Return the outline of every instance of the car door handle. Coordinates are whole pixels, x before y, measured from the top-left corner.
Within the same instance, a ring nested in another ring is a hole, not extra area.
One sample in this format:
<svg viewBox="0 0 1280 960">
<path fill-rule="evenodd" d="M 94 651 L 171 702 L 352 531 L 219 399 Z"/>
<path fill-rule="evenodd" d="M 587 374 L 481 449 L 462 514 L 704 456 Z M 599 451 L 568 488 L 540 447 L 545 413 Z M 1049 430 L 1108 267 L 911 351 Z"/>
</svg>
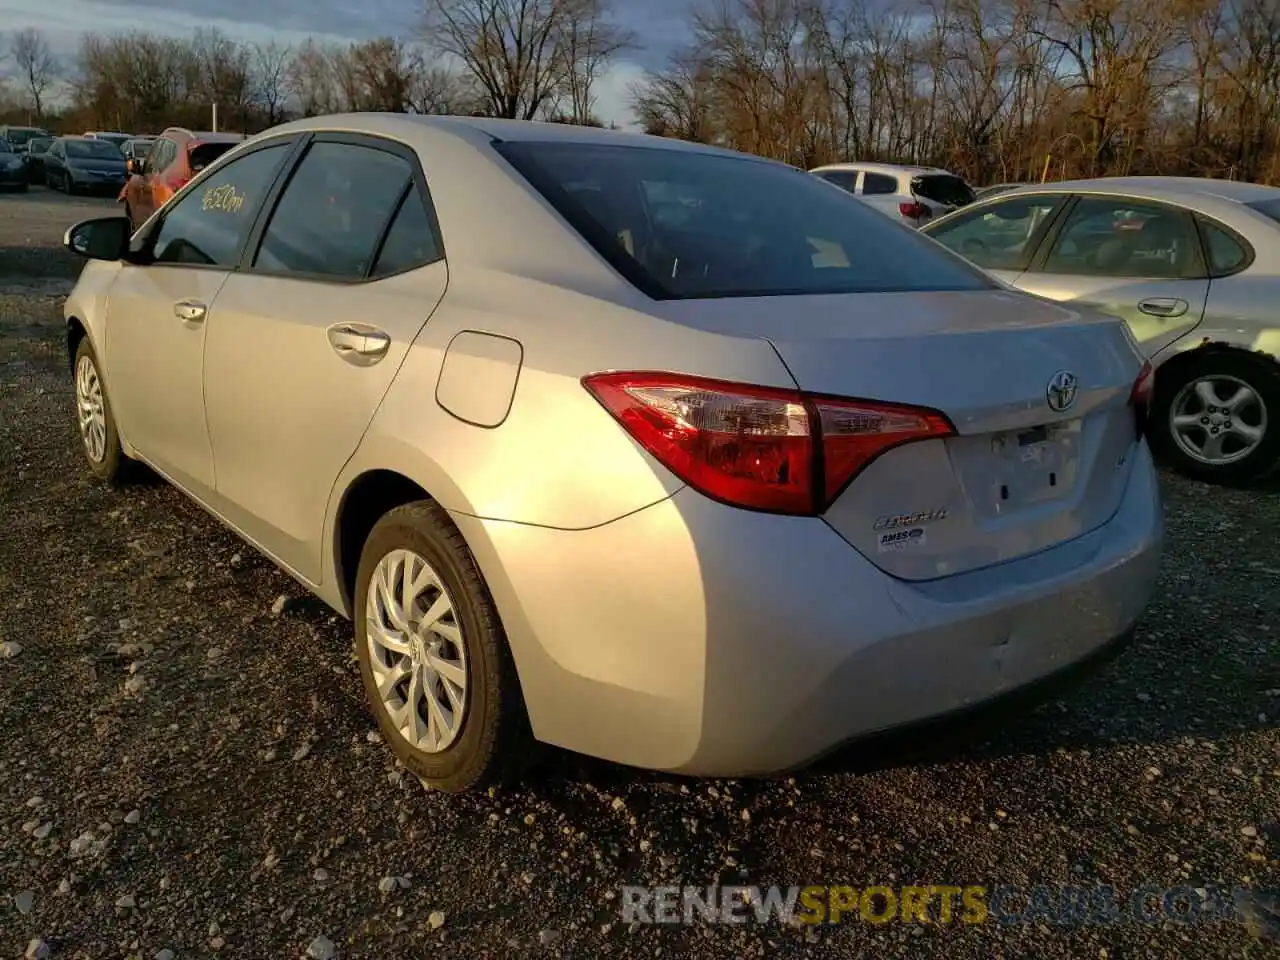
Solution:
<svg viewBox="0 0 1280 960">
<path fill-rule="evenodd" d="M 207 312 L 207 306 L 199 301 L 185 300 L 174 303 L 174 313 L 177 318 L 190 323 L 199 323 L 204 320 Z"/>
<path fill-rule="evenodd" d="M 354 363 L 365 363 L 374 362 L 386 355 L 392 339 L 384 332 L 371 328 L 363 328 L 347 324 L 338 324 L 328 329 L 327 334 L 331 346 L 340 357 Z"/>
<path fill-rule="evenodd" d="M 1138 309 L 1145 314 L 1152 316 L 1168 318 L 1181 316 L 1188 311 L 1189 305 L 1187 301 L 1175 298 L 1151 298 L 1139 302 Z"/>
</svg>

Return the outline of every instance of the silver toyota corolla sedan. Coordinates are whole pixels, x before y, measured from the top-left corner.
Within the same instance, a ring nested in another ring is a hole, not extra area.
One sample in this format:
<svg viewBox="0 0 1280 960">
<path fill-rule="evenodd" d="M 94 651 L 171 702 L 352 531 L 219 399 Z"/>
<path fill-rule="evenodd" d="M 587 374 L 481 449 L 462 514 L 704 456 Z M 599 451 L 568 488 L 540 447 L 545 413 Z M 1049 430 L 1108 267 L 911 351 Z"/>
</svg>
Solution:
<svg viewBox="0 0 1280 960">
<path fill-rule="evenodd" d="M 1280 189 L 1233 181 L 1166 177 L 1134 177 L 1055 183 L 1014 189 L 926 226 L 925 233 L 1015 287 L 1056 301 L 1092 305 L 1125 320 L 1158 371 L 1150 435 L 1154 446 L 1185 474 L 1209 482 L 1233 484 L 1254 482 L 1280 465 L 1280 226 Z"/>
<path fill-rule="evenodd" d="M 967 707 L 1071 666 L 1130 634 L 1152 590 L 1163 532 L 1156 476 L 1140 430 L 1150 374 L 1123 323 L 1004 290 L 970 264 L 807 174 L 766 160 L 680 142 L 552 124 L 380 115 L 321 117 L 280 126 L 236 148 L 190 183 L 135 233 L 119 217 L 88 221 L 68 231 L 67 246 L 90 259 L 65 310 L 83 447 L 93 472 L 110 481 L 141 460 L 174 483 L 353 622 L 365 688 L 383 734 L 407 767 L 436 788 L 464 791 L 510 773 L 535 739 L 632 765 L 698 774 L 747 775 L 796 767 L 849 738 Z"/>
</svg>

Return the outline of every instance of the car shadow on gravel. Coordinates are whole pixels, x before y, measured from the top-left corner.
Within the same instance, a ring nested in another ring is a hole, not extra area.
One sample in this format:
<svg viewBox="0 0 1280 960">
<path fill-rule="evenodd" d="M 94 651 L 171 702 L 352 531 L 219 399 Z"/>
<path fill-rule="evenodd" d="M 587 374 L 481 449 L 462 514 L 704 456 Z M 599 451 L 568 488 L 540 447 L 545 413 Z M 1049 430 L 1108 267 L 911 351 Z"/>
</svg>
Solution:
<svg viewBox="0 0 1280 960">
<path fill-rule="evenodd" d="M 28 245 L 0 245 L 0 285 L 5 285 L 18 281 L 76 281 L 83 267 L 85 260 L 63 249 Z"/>
</svg>

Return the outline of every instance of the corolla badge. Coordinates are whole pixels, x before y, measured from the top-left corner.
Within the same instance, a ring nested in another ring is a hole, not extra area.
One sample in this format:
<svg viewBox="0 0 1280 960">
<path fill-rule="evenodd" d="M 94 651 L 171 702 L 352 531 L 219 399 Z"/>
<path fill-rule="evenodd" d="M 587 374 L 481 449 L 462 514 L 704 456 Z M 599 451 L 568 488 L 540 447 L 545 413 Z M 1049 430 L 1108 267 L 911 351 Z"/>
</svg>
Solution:
<svg viewBox="0 0 1280 960">
<path fill-rule="evenodd" d="M 1078 379 L 1074 373 L 1064 370 L 1060 370 L 1053 375 L 1049 381 L 1046 390 L 1046 397 L 1048 405 L 1053 412 L 1063 412 L 1069 409 L 1075 401 L 1078 390 Z"/>
</svg>

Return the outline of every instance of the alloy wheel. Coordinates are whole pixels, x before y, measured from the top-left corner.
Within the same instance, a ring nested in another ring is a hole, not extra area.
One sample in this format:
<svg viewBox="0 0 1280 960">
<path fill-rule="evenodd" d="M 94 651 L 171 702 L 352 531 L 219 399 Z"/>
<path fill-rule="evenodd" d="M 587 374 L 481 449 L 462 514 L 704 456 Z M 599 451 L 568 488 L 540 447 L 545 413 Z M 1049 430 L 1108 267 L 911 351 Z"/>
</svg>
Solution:
<svg viewBox="0 0 1280 960">
<path fill-rule="evenodd" d="M 76 366 L 76 391 L 78 423 L 87 456 L 95 464 L 102 463 L 106 453 L 106 413 L 101 382 L 95 365 L 90 357 L 81 355 Z"/>
<path fill-rule="evenodd" d="M 1232 376 L 1217 374 L 1192 380 L 1179 390 L 1170 407 L 1170 432 L 1179 449 L 1189 457 L 1204 464 L 1219 466 L 1239 461 L 1253 453 L 1266 436 L 1268 425 L 1268 408 L 1259 393 L 1245 381 Z"/>
<path fill-rule="evenodd" d="M 380 704 L 409 745 L 425 753 L 438 753 L 447 749 L 460 735 L 467 712 L 468 662 L 462 629 L 455 615 L 454 604 L 440 576 L 423 557 L 411 550 L 399 549 L 387 553 L 379 562 L 370 581 L 366 603 L 366 632 L 373 677 Z"/>
</svg>

